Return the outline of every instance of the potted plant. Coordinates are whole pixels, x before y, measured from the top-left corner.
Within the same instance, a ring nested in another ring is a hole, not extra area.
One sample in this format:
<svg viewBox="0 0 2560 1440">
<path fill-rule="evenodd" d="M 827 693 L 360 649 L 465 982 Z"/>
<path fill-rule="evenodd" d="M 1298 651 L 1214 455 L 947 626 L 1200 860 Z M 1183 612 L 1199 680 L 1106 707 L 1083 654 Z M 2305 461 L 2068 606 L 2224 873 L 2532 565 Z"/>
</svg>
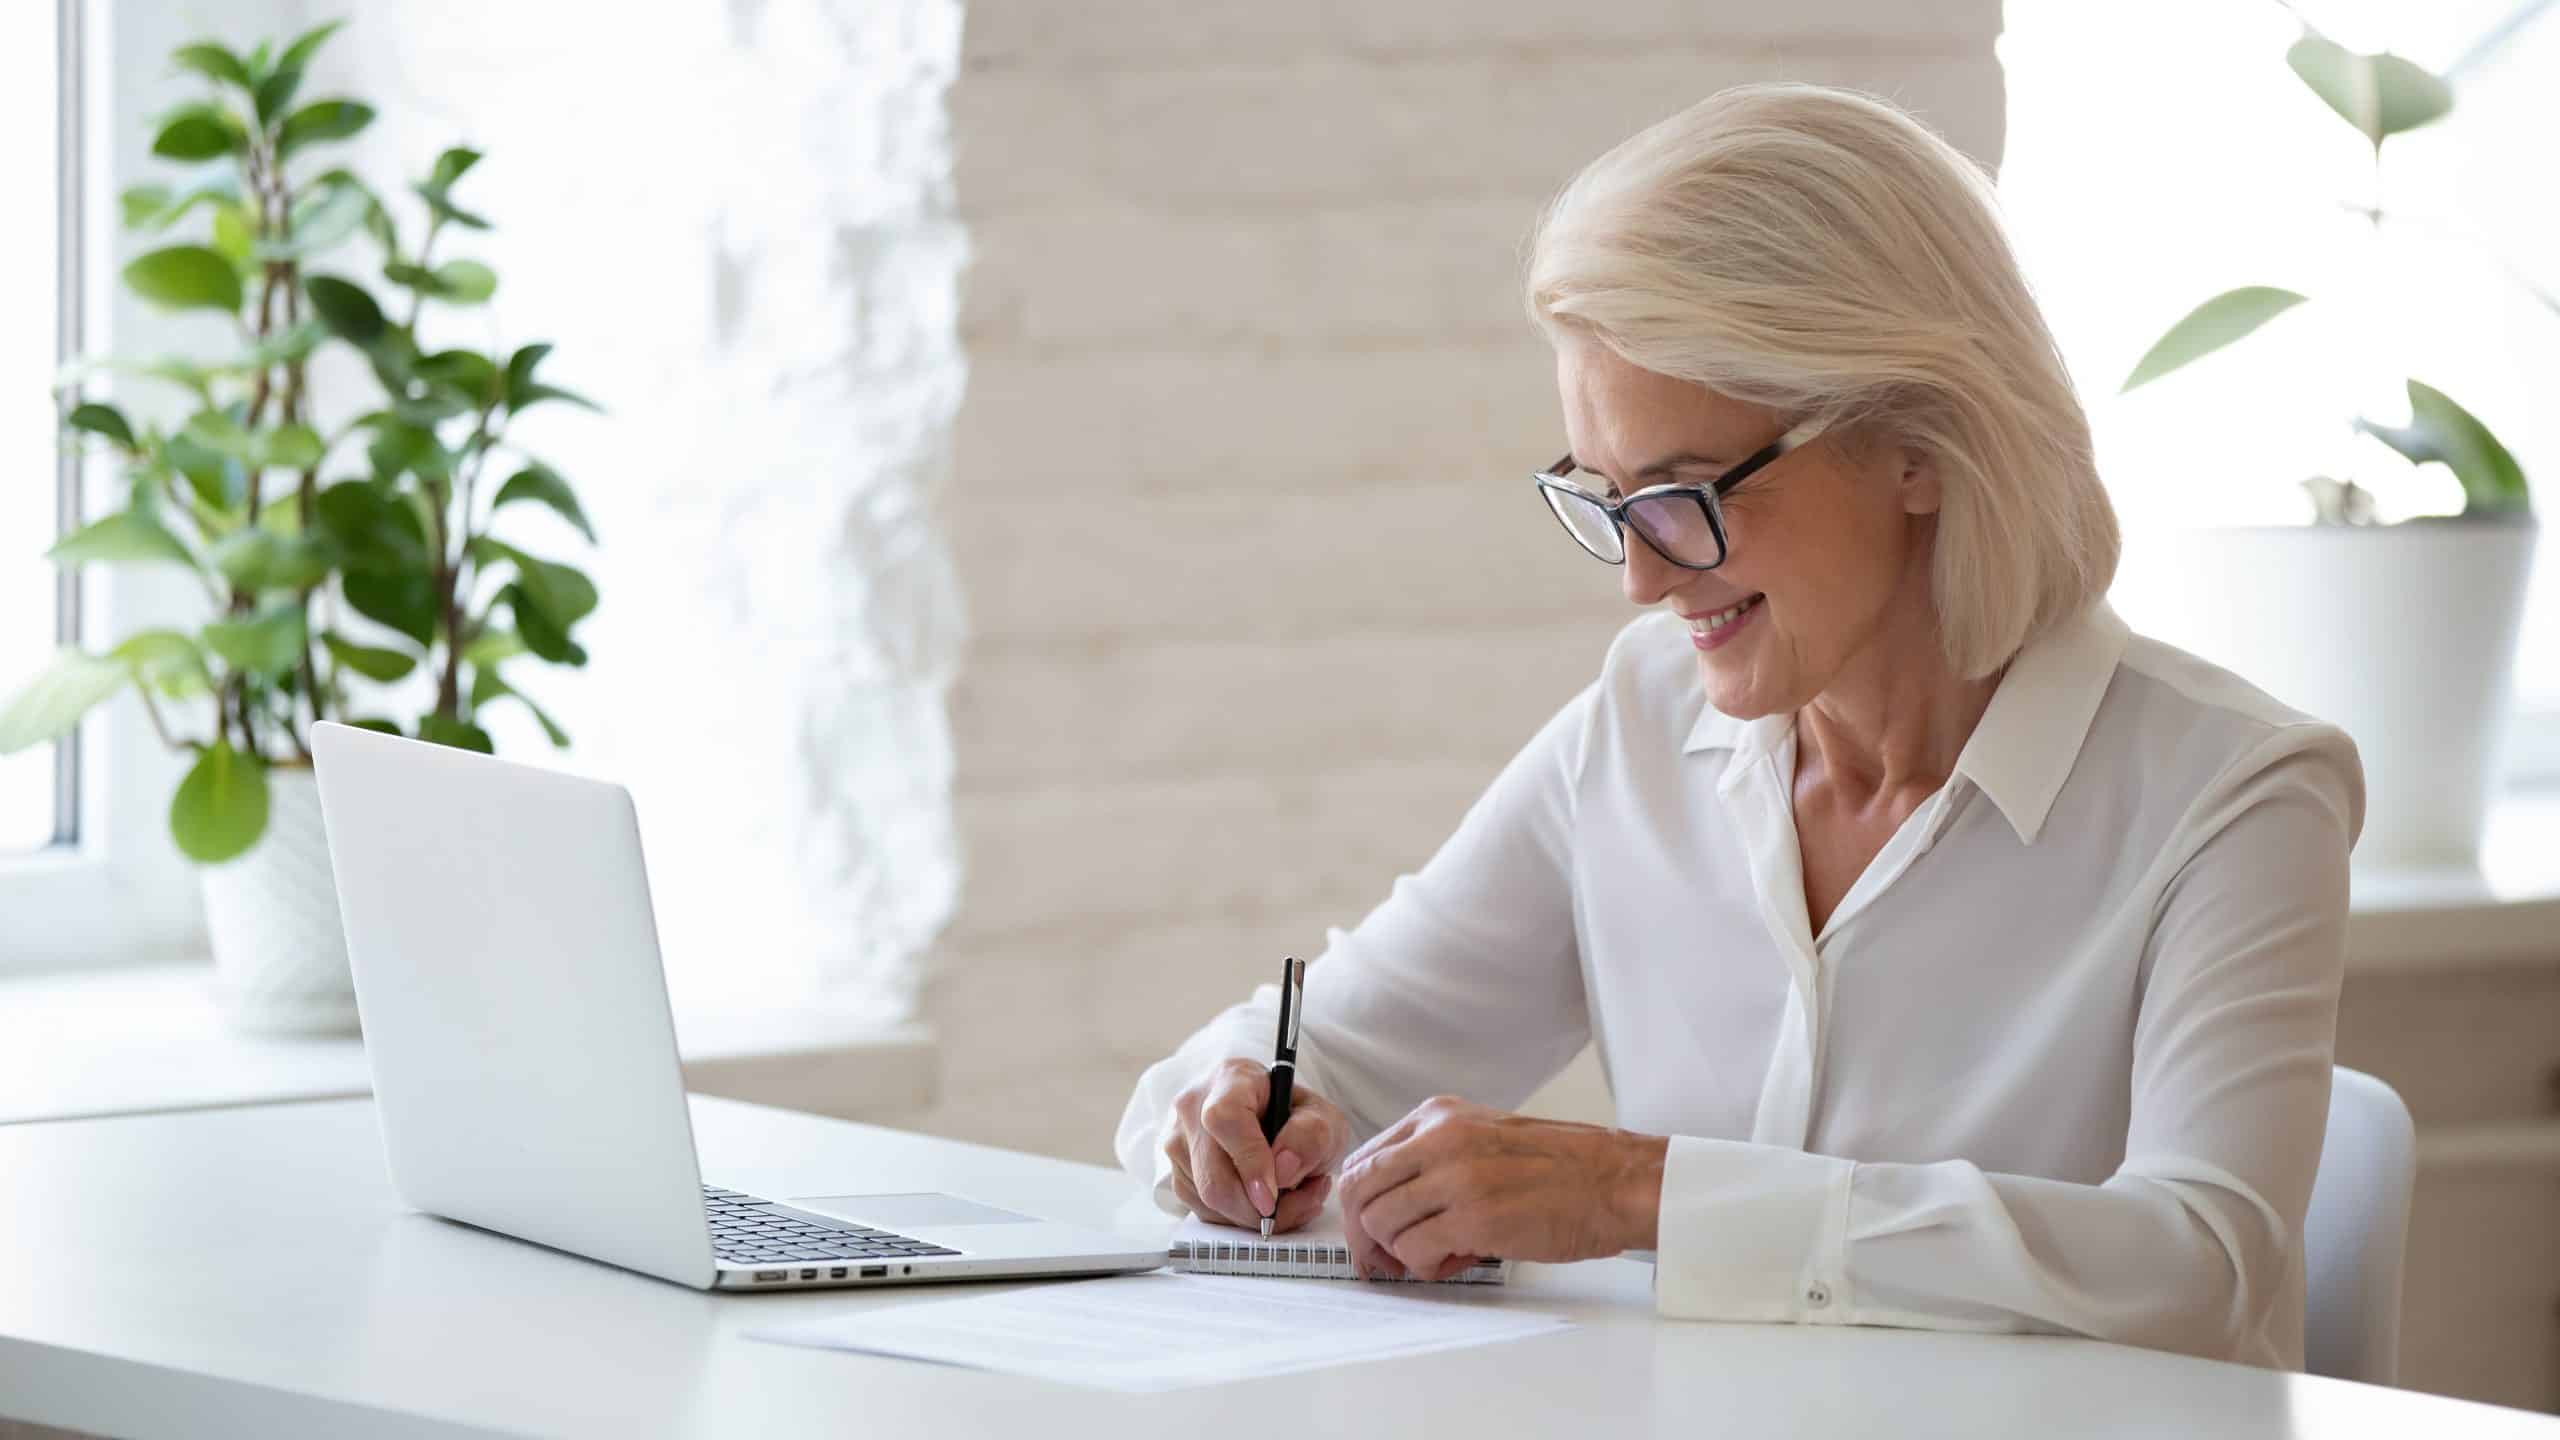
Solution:
<svg viewBox="0 0 2560 1440">
<path fill-rule="evenodd" d="M 2538 530 L 2523 469 L 2485 423 L 2439 389 L 2410 377 L 2407 424 L 2354 415 L 2344 422 L 2414 465 L 2443 464 L 2461 484 L 2459 513 L 2376 524 L 2373 492 L 2354 476 L 2307 478 L 2312 525 L 2201 530 L 2181 536 L 2182 561 L 2203 583 L 2166 587 L 2158 627 L 2165 636 L 2231 665 L 2287 703 L 2341 725 L 2359 744 L 2366 772 L 2368 813 L 2357 856 L 2361 863 L 2473 865 L 2511 704 L 2513 660 Z M 2454 108 L 2447 81 L 2400 56 L 2351 52 L 2307 25 L 2286 56 L 2295 76 L 2370 144 L 2377 175 L 2388 138 L 2440 120 Z M 2307 299 L 2291 289 L 2250 285 L 2213 297 L 2176 322 L 2140 360 L 2121 388 L 2130 391 L 2245 337 Z M 2349 206 L 2377 231 L 2397 218 L 2378 202 Z M 2542 305 L 2560 314 L 2560 302 L 2526 285 Z"/>
<path fill-rule="evenodd" d="M 242 54 L 207 40 L 178 48 L 174 61 L 208 88 L 159 119 L 153 154 L 193 168 L 172 184 L 138 184 L 120 196 L 124 223 L 147 235 L 196 237 L 151 248 L 124 267 L 122 283 L 156 307 L 229 316 L 237 343 L 222 355 L 106 361 L 76 367 L 67 387 L 103 370 L 159 382 L 161 405 L 126 407 L 64 391 L 66 435 L 122 466 L 124 504 L 62 538 L 48 553 L 58 564 L 174 566 L 201 582 L 204 616 L 190 627 L 141 629 L 100 653 L 67 647 L 0 711 L 0 754 L 50 740 L 130 685 L 162 741 L 193 756 L 167 814 L 178 849 L 200 865 L 219 994 L 235 1023 L 258 1030 L 351 1027 L 353 999 L 306 735 L 323 718 L 486 752 L 485 706 L 523 704 L 558 746 L 567 737 L 515 684 L 519 658 L 576 666 L 587 659 L 573 632 L 598 603 L 594 585 L 577 568 L 528 553 L 495 532 L 501 513 L 527 503 L 551 509 L 592 542 L 592 529 L 567 481 L 510 441 L 512 421 L 536 404 L 589 402 L 540 378 L 549 347 L 427 349 L 421 320 L 488 302 L 498 280 L 486 264 L 439 250 L 448 237 L 489 228 L 453 195 L 479 154 L 448 148 L 411 188 L 424 216 L 410 238 L 364 180 L 317 158 L 370 123 L 373 109 L 351 98 L 299 99 L 303 75 L 335 23 Z M 353 353 L 358 385 L 324 415 L 312 370 L 333 346 Z"/>
</svg>

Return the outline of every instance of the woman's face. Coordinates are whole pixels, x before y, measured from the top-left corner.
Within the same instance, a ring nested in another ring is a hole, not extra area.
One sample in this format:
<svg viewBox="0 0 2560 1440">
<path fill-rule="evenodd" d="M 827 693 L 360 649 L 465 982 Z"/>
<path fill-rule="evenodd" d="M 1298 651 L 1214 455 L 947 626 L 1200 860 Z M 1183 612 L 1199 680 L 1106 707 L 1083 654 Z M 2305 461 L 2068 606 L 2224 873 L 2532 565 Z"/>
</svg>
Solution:
<svg viewBox="0 0 2560 1440">
<path fill-rule="evenodd" d="M 1631 602 L 1675 610 L 1689 624 L 1707 700 L 1718 710 L 1743 720 L 1798 709 L 1820 695 L 1852 661 L 1880 644 L 1927 643 L 1935 630 L 1929 607 L 1928 561 L 1939 492 L 1934 467 L 1903 446 L 1852 444 L 1836 432 L 1806 444 L 1757 471 L 1721 498 L 1729 555 L 1718 569 L 1701 572 L 1676 567 L 1630 532 L 1622 581 Z M 1585 485 L 1617 495 L 1664 483 L 1704 484 L 1780 436 L 1796 418 L 1633 366 L 1594 339 L 1572 336 L 1557 350 L 1558 384 L 1572 454 Z M 1696 456 L 1653 471 L 1660 460 Z"/>
</svg>

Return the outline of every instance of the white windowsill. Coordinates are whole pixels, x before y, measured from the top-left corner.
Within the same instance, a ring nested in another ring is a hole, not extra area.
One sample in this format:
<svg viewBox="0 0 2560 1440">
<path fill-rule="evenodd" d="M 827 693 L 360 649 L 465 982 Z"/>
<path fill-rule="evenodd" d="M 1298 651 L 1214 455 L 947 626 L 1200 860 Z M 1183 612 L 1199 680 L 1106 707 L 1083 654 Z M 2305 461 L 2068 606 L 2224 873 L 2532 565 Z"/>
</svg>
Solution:
<svg viewBox="0 0 2560 1440">
<path fill-rule="evenodd" d="M 221 1020 L 210 992 L 211 967 L 197 962 L 0 979 L 0 1123 L 360 1096 L 371 1093 L 362 1041 L 358 1036 L 256 1036 L 233 1031 Z M 888 1121 L 931 1104 L 938 1081 L 939 1053 L 930 1027 L 914 1022 L 888 1024 L 806 1006 L 771 1013 L 679 1016 L 679 1041 L 689 1090 L 850 1118 Z"/>
<path fill-rule="evenodd" d="M 2350 973 L 2395 972 L 2518 964 L 2560 966 L 2560 785 L 2509 789 L 2493 801 L 2478 867 L 2426 869 L 2358 867 L 2353 871 L 2347 962 Z"/>
</svg>

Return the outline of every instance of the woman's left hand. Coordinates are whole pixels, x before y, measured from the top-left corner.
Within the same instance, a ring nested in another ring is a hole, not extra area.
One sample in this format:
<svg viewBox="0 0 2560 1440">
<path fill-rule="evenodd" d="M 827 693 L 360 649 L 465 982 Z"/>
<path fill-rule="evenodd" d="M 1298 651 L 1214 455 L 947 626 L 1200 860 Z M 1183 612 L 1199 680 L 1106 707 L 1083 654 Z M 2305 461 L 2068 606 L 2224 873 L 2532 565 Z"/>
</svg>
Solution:
<svg viewBox="0 0 2560 1440">
<path fill-rule="evenodd" d="M 1655 1245 L 1662 1167 L 1668 1140 L 1603 1127 L 1524 1117 L 1442 1095 L 1425 1102 L 1344 1160 L 1337 1183 L 1354 1263 L 1363 1276 L 1440 1280 L 1461 1272 L 1480 1256 L 1554 1263 L 1607 1256 Z"/>
</svg>

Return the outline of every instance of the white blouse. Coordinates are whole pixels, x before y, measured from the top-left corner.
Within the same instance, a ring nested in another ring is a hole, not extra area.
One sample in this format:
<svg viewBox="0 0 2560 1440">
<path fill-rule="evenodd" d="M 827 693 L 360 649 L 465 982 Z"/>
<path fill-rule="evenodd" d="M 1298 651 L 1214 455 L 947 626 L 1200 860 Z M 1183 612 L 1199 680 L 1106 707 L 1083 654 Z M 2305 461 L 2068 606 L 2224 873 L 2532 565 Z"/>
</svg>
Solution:
<svg viewBox="0 0 2560 1440">
<path fill-rule="evenodd" d="M 1363 1140 L 1440 1092 L 1509 1110 L 1595 1041 L 1624 1128 L 1671 1137 L 1658 1218 L 1657 1308 L 1670 1317 L 2070 1333 L 2291 1369 L 2302 1364 L 2304 1218 L 2324 1135 L 2352 847 L 2363 817 L 2362 773 L 2350 739 L 2200 659 L 2136 635 L 2102 603 L 2015 657 L 1946 784 L 1911 813 L 1816 934 L 1810 932 L 1792 814 L 1793 714 L 1742 723 L 1705 707 L 1686 627 L 1660 611 L 1625 627 L 1594 683 L 1563 708 L 1503 771 L 1436 855 L 1309 967 L 1298 1075 L 1345 1110 Z M 1117 1154 L 1174 1209 L 1158 1138 L 1174 1093 L 1228 1055 L 1268 1060 L 1277 996 L 1267 985 L 1145 1072 L 1120 1125 Z"/>
</svg>

